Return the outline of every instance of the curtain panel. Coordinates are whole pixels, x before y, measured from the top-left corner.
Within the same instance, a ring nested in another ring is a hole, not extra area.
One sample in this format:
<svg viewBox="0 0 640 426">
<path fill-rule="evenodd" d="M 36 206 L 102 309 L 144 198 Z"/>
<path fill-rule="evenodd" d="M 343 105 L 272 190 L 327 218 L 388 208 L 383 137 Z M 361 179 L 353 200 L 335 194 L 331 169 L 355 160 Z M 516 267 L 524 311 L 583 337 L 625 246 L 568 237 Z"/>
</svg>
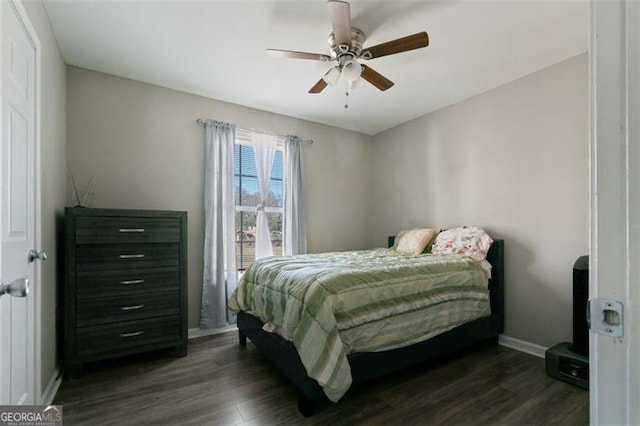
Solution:
<svg viewBox="0 0 640 426">
<path fill-rule="evenodd" d="M 305 215 L 303 168 L 301 154 L 301 140 L 298 136 L 288 135 L 285 139 L 284 161 L 285 165 L 284 170 L 284 211 L 283 220 L 284 240 L 283 245 L 284 255 L 306 254 L 307 250 Z"/>
<path fill-rule="evenodd" d="M 203 125 L 205 130 L 205 171 L 204 194 L 205 230 L 204 263 L 200 328 L 219 328 L 235 322 L 235 316 L 230 314 L 227 308 L 228 298 L 236 287 L 237 279 L 235 252 L 235 213 L 233 160 L 235 137 L 235 125 L 211 120 L 202 120 L 198 122 Z"/>
</svg>

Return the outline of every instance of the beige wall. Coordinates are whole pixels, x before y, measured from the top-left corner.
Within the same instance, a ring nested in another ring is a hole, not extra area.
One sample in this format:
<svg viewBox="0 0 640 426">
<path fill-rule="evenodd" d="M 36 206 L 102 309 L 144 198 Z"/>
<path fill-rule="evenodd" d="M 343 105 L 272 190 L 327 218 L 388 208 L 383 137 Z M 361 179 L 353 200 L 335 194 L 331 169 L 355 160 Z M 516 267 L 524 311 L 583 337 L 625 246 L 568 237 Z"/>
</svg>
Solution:
<svg viewBox="0 0 640 426">
<path fill-rule="evenodd" d="M 373 227 L 374 245 L 383 245 L 385 236 L 411 226 L 428 225 L 443 227 L 465 224 L 483 226 L 493 237 L 505 239 L 506 276 L 506 336 L 545 346 L 571 339 L 572 267 L 577 257 L 588 253 L 588 80 L 587 55 L 583 54 L 467 100 L 378 134 L 373 139 Z"/>
<path fill-rule="evenodd" d="M 198 327 L 201 291 L 203 231 L 203 174 L 204 164 L 203 129 L 194 122 L 198 118 L 208 118 L 235 123 L 239 127 L 258 129 L 281 134 L 294 134 L 315 140 L 314 145 L 303 145 L 303 156 L 306 182 L 308 246 L 310 252 L 369 248 L 371 186 L 369 181 L 371 166 L 371 137 L 362 134 L 218 101 L 74 67 L 67 67 L 68 101 L 68 164 L 81 188 L 86 186 L 90 178 L 94 177 L 92 207 L 187 210 L 189 225 L 189 262 L 189 328 Z M 67 186 L 67 204 L 74 205 L 73 190 L 69 180 Z"/>
<path fill-rule="evenodd" d="M 356 249 L 384 245 L 386 236 L 408 226 L 473 224 L 486 228 L 494 237 L 506 239 L 507 318 L 505 335 L 544 346 L 571 339 L 571 268 L 576 258 L 588 252 L 588 113 L 587 60 L 586 53 L 475 97 L 371 137 L 357 133 L 234 105 L 78 68 L 67 67 L 68 103 L 68 164 L 82 187 L 94 176 L 93 207 L 168 209 L 189 211 L 189 286 L 190 328 L 198 325 L 202 263 L 202 208 L 203 135 L 195 120 L 201 117 L 233 122 L 242 127 L 261 129 L 281 134 L 294 133 L 317 142 L 303 148 L 306 169 L 309 248 L 311 252 Z M 67 205 L 74 204 L 71 185 L 67 181 Z"/>
<path fill-rule="evenodd" d="M 62 271 L 61 218 L 63 214 L 66 196 L 66 97 L 65 66 L 42 2 L 38 0 L 22 2 L 36 31 L 41 47 L 41 179 L 42 249 L 48 251 L 49 259 L 42 264 L 42 278 L 39 288 L 41 292 L 41 308 L 40 312 L 41 334 L 41 394 L 54 377 L 58 363 L 56 359 L 56 287 L 59 275 Z"/>
</svg>

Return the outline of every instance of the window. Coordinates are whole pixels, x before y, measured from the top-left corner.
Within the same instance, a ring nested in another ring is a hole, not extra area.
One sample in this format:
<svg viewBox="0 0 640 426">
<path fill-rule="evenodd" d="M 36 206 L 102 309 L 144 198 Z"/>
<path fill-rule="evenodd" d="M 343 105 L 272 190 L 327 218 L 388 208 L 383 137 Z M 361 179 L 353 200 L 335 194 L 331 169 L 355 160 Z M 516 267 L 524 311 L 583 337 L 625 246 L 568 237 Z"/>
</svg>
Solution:
<svg viewBox="0 0 640 426">
<path fill-rule="evenodd" d="M 260 200 L 260 195 L 253 146 L 247 142 L 237 139 L 234 148 L 234 170 L 236 242 L 236 262 L 238 270 L 245 270 L 255 259 L 255 237 L 257 212 L 256 207 Z M 269 183 L 269 189 L 264 209 L 268 219 L 272 246 L 274 255 L 282 255 L 283 231 L 283 148 L 279 148 L 275 153 L 274 162 Z"/>
</svg>

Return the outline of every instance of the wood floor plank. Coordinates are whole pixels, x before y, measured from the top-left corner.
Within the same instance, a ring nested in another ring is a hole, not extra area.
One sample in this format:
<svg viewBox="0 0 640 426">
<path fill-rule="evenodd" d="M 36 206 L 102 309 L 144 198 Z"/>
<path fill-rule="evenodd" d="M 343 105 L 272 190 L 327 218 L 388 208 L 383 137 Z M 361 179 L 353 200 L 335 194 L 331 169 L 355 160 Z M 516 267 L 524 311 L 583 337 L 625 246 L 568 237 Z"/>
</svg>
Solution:
<svg viewBox="0 0 640 426">
<path fill-rule="evenodd" d="M 587 391 L 545 375 L 544 360 L 501 346 L 482 346 L 390 375 L 350 390 L 338 404 L 323 401 L 314 415 L 306 419 L 298 413 L 295 391 L 289 383 L 251 343 L 244 347 L 239 346 L 235 332 L 190 340 L 188 357 L 175 358 L 170 351 L 158 351 L 89 365 L 78 380 L 64 381 L 53 403 L 64 405 L 64 420 L 66 425 L 264 425 L 287 424 L 322 425 L 363 424 L 465 424 L 476 425 L 492 424 L 515 425 L 526 424 L 585 425 L 589 423 L 589 395 Z"/>
</svg>

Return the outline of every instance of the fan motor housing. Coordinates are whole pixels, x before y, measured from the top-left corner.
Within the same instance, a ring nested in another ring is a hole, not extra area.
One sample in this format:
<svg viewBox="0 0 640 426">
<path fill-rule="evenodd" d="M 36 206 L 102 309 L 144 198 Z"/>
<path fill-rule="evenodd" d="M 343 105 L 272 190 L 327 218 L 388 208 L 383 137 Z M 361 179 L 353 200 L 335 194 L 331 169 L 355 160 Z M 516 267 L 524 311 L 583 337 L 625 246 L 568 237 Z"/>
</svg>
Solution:
<svg viewBox="0 0 640 426">
<path fill-rule="evenodd" d="M 347 55 L 357 58 L 361 55 L 364 41 L 365 39 L 365 34 L 359 29 L 351 26 L 352 42 L 351 47 L 347 50 L 343 50 L 335 41 L 335 37 L 332 31 L 329 36 L 328 41 L 330 48 L 331 56 L 336 60 L 340 58 L 340 56 Z"/>
</svg>

